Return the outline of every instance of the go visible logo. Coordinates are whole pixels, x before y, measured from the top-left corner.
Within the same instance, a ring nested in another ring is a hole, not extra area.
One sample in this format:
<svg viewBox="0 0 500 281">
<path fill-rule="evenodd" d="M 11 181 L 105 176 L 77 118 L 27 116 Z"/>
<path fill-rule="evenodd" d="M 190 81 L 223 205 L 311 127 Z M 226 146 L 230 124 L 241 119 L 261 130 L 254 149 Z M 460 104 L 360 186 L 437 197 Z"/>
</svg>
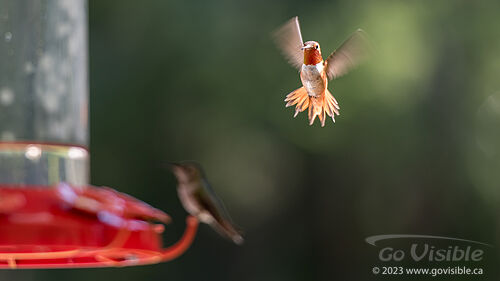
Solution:
<svg viewBox="0 0 500 281">
<path fill-rule="evenodd" d="M 385 247 L 380 249 L 378 255 L 380 261 L 387 262 L 399 262 L 405 260 L 412 260 L 416 262 L 422 261 L 433 262 L 461 262 L 466 261 L 478 262 L 484 259 L 484 247 L 492 248 L 492 245 L 485 243 L 471 240 L 449 237 L 425 235 L 399 234 L 391 234 L 387 235 L 368 236 L 365 240 L 370 245 L 377 247 L 376 243 L 383 240 L 408 239 L 413 243 L 406 247 Z M 444 240 L 448 242 L 452 242 L 458 245 L 449 245 L 445 247 L 440 247 L 427 242 L 417 242 L 422 240 L 427 241 L 436 240 Z"/>
</svg>

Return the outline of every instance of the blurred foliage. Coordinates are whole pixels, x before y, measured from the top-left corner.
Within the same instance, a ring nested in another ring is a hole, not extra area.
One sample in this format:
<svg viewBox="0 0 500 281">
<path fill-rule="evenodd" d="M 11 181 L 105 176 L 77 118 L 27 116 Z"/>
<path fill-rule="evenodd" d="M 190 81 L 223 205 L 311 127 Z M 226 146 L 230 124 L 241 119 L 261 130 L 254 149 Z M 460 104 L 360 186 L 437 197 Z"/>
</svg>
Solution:
<svg viewBox="0 0 500 281">
<path fill-rule="evenodd" d="M 228 1 L 89 1 L 92 182 L 97 185 L 107 185 L 136 196 L 170 213 L 175 222 L 167 228 L 167 243 L 173 243 L 182 233 L 185 214 L 176 196 L 174 178 L 164 165 L 168 161 L 190 159 L 202 162 L 212 183 L 236 221 L 246 232 L 247 243 L 240 247 L 233 246 L 203 225 L 192 248 L 178 260 L 165 264 L 135 268 L 113 269 L 45 271 L 38 275 L 48 280 L 63 278 L 77 280 L 200 280 L 372 280 L 371 269 L 376 260 L 372 248 L 364 242 L 365 236 L 388 233 L 408 233 L 442 235 L 498 243 L 498 215 L 500 170 L 500 55 L 499 2 L 489 1 Z M 294 119 L 292 109 L 284 107 L 284 95 L 300 86 L 298 72 L 288 65 L 270 39 L 270 32 L 294 15 L 299 15 L 304 39 L 320 41 L 325 57 L 357 28 L 366 30 L 374 42 L 376 54 L 370 62 L 329 85 L 340 104 L 341 112 L 336 124 L 308 126 L 304 112 Z M 24 277 L 39 280 L 32 272 L 24 272 Z"/>
</svg>

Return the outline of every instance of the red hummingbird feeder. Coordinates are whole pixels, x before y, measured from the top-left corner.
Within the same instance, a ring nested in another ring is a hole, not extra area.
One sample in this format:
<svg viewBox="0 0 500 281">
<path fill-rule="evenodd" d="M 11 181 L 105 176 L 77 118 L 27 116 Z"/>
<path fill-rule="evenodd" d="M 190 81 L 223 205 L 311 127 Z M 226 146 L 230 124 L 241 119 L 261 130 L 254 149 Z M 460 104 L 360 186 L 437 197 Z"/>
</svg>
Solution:
<svg viewBox="0 0 500 281">
<path fill-rule="evenodd" d="M 162 247 L 162 235 L 170 218 L 167 214 L 135 198 L 106 187 L 94 187 L 88 184 L 89 154 L 87 149 L 88 137 L 87 36 L 87 1 L 57 1 L 45 0 L 34 2 L 13 0 L 0 2 L 0 98 L 0 268 L 62 268 L 128 266 L 158 263 L 176 258 L 187 250 L 195 237 L 198 221 L 193 217 L 188 217 L 185 232 L 178 242 L 167 248 Z"/>
</svg>

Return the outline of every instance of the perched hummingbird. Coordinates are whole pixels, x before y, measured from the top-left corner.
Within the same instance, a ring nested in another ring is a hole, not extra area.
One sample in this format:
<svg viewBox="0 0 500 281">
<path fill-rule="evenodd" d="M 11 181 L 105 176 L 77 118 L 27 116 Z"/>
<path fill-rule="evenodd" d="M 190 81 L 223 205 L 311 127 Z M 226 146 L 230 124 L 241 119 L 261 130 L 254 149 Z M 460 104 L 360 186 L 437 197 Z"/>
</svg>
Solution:
<svg viewBox="0 0 500 281">
<path fill-rule="evenodd" d="M 309 125 L 312 125 L 317 115 L 323 128 L 325 124 L 326 114 L 332 117 L 333 122 L 335 122 L 335 114 L 339 115 L 339 107 L 338 103 L 327 88 L 329 80 L 338 78 L 346 73 L 361 62 L 366 58 L 370 50 L 368 41 L 364 31 L 359 29 L 353 34 L 336 50 L 324 61 L 322 57 L 319 43 L 314 41 L 308 41 L 303 43 L 298 17 L 294 17 L 286 23 L 274 33 L 275 39 L 277 44 L 292 65 L 300 70 L 300 76 L 303 86 L 292 92 L 286 96 L 285 102 L 287 102 L 286 107 L 296 105 L 294 118 L 301 112 L 308 108 Z"/>
<path fill-rule="evenodd" d="M 196 217 L 202 222 L 208 224 L 220 234 L 230 239 L 237 244 L 242 244 L 244 240 L 240 233 L 235 228 L 222 202 L 217 196 L 209 184 L 201 167 L 198 163 L 192 162 L 185 162 L 172 164 L 172 169 L 178 181 L 177 191 L 181 202 L 187 212 Z"/>
</svg>

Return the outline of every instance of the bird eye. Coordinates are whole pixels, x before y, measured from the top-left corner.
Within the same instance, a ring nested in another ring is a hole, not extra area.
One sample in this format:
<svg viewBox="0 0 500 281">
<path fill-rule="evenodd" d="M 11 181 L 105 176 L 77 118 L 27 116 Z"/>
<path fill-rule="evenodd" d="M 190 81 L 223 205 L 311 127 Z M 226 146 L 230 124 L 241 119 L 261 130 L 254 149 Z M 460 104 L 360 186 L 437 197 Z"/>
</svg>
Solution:
<svg viewBox="0 0 500 281">
<path fill-rule="evenodd" d="M 319 47 L 319 45 L 317 45 L 316 44 L 315 49 L 318 49 Z"/>
</svg>

